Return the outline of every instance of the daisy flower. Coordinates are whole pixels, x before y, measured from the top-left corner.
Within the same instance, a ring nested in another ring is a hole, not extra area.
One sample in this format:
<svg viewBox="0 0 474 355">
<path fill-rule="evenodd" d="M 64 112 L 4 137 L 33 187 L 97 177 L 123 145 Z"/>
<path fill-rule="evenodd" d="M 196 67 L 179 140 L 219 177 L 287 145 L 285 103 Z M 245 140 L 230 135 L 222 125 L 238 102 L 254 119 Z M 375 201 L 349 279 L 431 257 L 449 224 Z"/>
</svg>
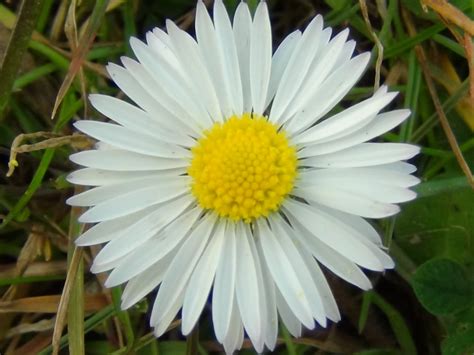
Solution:
<svg viewBox="0 0 474 355">
<path fill-rule="evenodd" d="M 76 128 L 99 141 L 95 149 L 73 154 L 70 160 L 86 168 L 73 172 L 68 178 L 71 183 L 93 187 L 69 199 L 69 205 L 90 207 L 80 218 L 80 222 L 96 224 L 77 239 L 78 246 L 105 244 L 91 265 L 94 273 L 111 271 L 105 286 L 112 287 L 125 283 L 121 307 L 126 310 L 152 291 L 158 289 L 149 320 L 156 336 L 162 335 L 181 310 L 182 332 L 185 336 L 191 332 L 208 301 L 212 303 L 212 319 L 216 337 L 228 354 L 240 348 L 246 332 L 257 352 L 275 347 L 280 319 L 293 336 L 300 336 L 303 328 L 312 329 L 340 319 L 338 308 L 320 265 L 350 283 L 366 290 L 372 286 L 362 269 L 381 271 L 394 267 L 392 259 L 385 253 L 378 231 L 363 218 L 384 218 L 400 211 L 396 204 L 413 199 L 416 194 L 408 189 L 420 181 L 411 175 L 416 168 L 404 161 L 418 154 L 419 148 L 410 144 L 366 142 L 397 126 L 409 116 L 409 109 L 381 112 L 397 95 L 383 86 L 371 97 L 333 115 L 328 115 L 359 79 L 369 61 L 369 53 L 354 55 L 355 41 L 348 40 L 349 30 L 334 34 L 317 15 L 304 30 L 290 33 L 273 54 L 271 26 L 266 2 L 260 2 L 253 17 L 245 1 L 239 4 L 232 22 L 221 0 L 215 0 L 212 20 L 202 1 L 197 1 L 196 40 L 169 20 L 164 31 L 158 28 L 146 34 L 146 44 L 133 37 L 130 42 L 137 60 L 122 57 L 122 66 L 111 64 L 107 68 L 112 79 L 134 104 L 105 95 L 90 95 L 91 105 L 115 123 L 82 120 L 76 123 Z"/>
</svg>

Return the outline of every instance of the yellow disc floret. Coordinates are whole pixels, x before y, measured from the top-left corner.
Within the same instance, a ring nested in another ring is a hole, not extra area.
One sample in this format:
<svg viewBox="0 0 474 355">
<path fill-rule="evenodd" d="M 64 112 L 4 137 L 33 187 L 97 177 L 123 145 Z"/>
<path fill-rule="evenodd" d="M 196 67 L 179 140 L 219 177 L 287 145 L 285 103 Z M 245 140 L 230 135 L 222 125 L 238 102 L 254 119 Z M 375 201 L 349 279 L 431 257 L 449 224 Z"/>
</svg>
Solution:
<svg viewBox="0 0 474 355">
<path fill-rule="evenodd" d="M 217 123 L 207 131 L 192 150 L 192 161 L 187 173 L 193 178 L 192 191 L 202 208 L 212 210 L 222 217 L 227 217 L 235 221 L 242 220 L 248 222 L 277 210 L 284 199 L 292 190 L 297 170 L 297 161 L 295 147 L 291 146 L 284 132 L 278 132 L 277 127 L 263 117 L 247 114 L 240 117 L 234 116 L 230 118 L 223 124 Z"/>
</svg>

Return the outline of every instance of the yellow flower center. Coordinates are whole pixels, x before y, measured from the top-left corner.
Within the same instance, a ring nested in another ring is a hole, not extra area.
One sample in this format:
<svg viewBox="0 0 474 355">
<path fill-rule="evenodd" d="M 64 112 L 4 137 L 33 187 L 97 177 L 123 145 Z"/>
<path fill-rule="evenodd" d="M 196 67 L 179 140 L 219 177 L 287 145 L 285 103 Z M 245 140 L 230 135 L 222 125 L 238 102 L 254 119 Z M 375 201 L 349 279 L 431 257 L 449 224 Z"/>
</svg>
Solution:
<svg viewBox="0 0 474 355">
<path fill-rule="evenodd" d="M 217 123 L 204 133 L 192 150 L 192 161 L 187 173 L 193 178 L 192 187 L 192 192 L 202 208 L 215 211 L 219 216 L 229 218 L 235 221 L 242 220 L 249 223 L 254 219 L 263 216 L 268 216 L 269 212 L 277 211 L 283 200 L 292 190 L 297 171 L 297 161 L 295 147 L 291 146 L 284 132 L 278 132 L 277 127 L 263 117 L 244 113 L 241 117 L 233 116 L 223 124 Z"/>
</svg>

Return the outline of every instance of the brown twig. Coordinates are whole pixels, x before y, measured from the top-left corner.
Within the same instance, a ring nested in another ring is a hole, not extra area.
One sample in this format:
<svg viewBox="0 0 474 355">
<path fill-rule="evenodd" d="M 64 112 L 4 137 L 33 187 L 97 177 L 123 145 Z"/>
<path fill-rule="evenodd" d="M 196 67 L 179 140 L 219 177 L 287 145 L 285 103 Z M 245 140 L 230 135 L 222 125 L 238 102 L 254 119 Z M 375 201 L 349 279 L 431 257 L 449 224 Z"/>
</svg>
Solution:
<svg viewBox="0 0 474 355">
<path fill-rule="evenodd" d="M 422 2 L 424 6 L 429 7 L 452 23 L 458 26 L 468 33 L 472 36 L 474 36 L 474 22 L 460 10 L 445 0 L 423 0 Z"/>
<path fill-rule="evenodd" d="M 472 42 L 472 38 L 466 32 L 464 35 L 464 41 L 463 46 L 465 50 L 468 63 L 469 71 L 469 88 L 470 98 L 474 103 L 474 47 Z"/>
<path fill-rule="evenodd" d="M 365 0 L 359 0 L 361 11 L 366 24 L 367 28 L 373 39 L 376 45 L 378 54 L 377 57 L 375 68 L 374 91 L 378 89 L 380 85 L 380 76 L 381 68 L 383 60 L 383 56 L 384 48 L 380 40 L 377 35 L 373 29 L 369 16 L 368 11 L 367 5 Z"/>
<path fill-rule="evenodd" d="M 91 142 L 89 138 L 81 134 L 75 134 L 67 136 L 61 136 L 55 133 L 39 131 L 37 132 L 26 134 L 19 134 L 14 140 L 11 147 L 9 163 L 8 164 L 9 169 L 6 175 L 8 178 L 12 175 L 16 167 L 18 167 L 17 154 L 57 147 L 70 144 L 76 147 L 85 147 L 90 146 Z M 46 138 L 45 140 L 37 143 L 19 145 L 26 139 L 35 139 L 38 138 Z"/>
<path fill-rule="evenodd" d="M 66 321 L 67 311 L 69 300 L 71 293 L 71 288 L 74 283 L 80 263 L 82 259 L 83 249 L 81 248 L 75 248 L 70 263 L 68 272 L 61 297 L 58 307 L 57 311 L 57 315 L 54 327 L 52 342 L 53 351 L 52 352 L 53 355 L 57 355 L 59 352 L 61 335 Z"/>
</svg>

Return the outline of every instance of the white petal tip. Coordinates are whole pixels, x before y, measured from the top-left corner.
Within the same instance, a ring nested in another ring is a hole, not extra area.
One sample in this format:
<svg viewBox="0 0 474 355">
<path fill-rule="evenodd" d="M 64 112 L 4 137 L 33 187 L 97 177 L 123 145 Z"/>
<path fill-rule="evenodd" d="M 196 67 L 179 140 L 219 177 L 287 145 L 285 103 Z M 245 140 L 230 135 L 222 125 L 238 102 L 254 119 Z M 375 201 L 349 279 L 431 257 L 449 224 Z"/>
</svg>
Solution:
<svg viewBox="0 0 474 355">
<path fill-rule="evenodd" d="M 83 223 L 95 223 L 100 222 L 90 217 L 89 213 L 88 212 L 90 211 L 87 211 L 81 215 L 78 219 L 78 222 Z"/>
<path fill-rule="evenodd" d="M 73 196 L 71 197 L 66 200 L 66 204 L 70 206 L 74 206 L 75 205 L 74 202 L 76 196 Z"/>
<path fill-rule="evenodd" d="M 156 338 L 160 337 L 165 333 L 167 329 L 167 327 L 163 329 L 164 328 L 160 325 L 155 325 L 155 328 L 153 332 Z"/>
<path fill-rule="evenodd" d="M 101 266 L 94 263 L 91 266 L 90 271 L 95 274 L 103 272 L 103 269 L 102 271 Z"/>
<path fill-rule="evenodd" d="M 93 104 L 93 102 L 97 100 L 97 96 L 98 97 L 102 96 L 99 94 L 89 94 L 88 97 L 89 101 Z"/>
<path fill-rule="evenodd" d="M 336 323 L 340 321 L 341 320 L 341 316 L 339 312 L 337 314 L 329 315 L 328 314 L 328 319 L 333 322 Z"/>
<path fill-rule="evenodd" d="M 117 286 L 118 284 L 112 281 L 111 280 L 109 275 L 109 278 L 107 278 L 104 284 L 105 287 L 107 288 L 111 288 Z"/>
<path fill-rule="evenodd" d="M 88 243 L 87 238 L 83 238 L 83 236 L 79 236 L 74 242 L 75 242 L 76 246 L 80 247 L 84 247 L 92 245 L 94 245 L 95 244 Z"/>
<path fill-rule="evenodd" d="M 391 206 L 387 208 L 387 216 L 391 216 L 399 213 L 401 209 L 398 205 L 391 205 Z"/>
<path fill-rule="evenodd" d="M 122 310 L 126 310 L 133 306 L 135 303 L 130 302 L 126 300 L 122 300 L 121 304 L 120 306 Z"/>
<path fill-rule="evenodd" d="M 327 318 L 323 318 L 325 319 L 321 319 L 317 320 L 317 322 L 321 327 L 326 328 L 327 326 Z"/>
</svg>

